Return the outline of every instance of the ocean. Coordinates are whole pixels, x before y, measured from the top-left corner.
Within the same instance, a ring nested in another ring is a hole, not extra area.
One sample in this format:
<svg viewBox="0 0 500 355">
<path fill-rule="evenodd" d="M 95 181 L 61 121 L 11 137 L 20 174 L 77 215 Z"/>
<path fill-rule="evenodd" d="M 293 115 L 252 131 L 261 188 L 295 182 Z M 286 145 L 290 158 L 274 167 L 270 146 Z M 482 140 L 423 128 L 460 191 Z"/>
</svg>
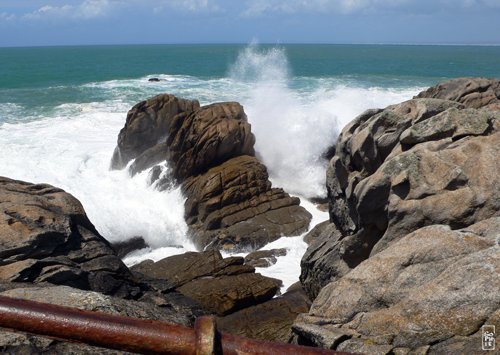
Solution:
<svg viewBox="0 0 500 355">
<path fill-rule="evenodd" d="M 474 46 L 337 45 L 151 45 L 0 48 L 0 175 L 36 183 L 49 183 L 64 189 L 81 201 L 89 217 L 101 234 L 112 243 L 141 235 L 151 247 L 128 256 L 125 261 L 129 266 L 146 258 L 157 259 L 195 249 L 186 236 L 187 227 L 183 219 L 183 197 L 180 191 L 159 192 L 147 185 L 147 172 L 130 177 L 126 171 L 110 171 L 109 166 L 119 130 L 123 127 L 127 111 L 137 102 L 160 93 L 169 93 L 182 97 L 199 100 L 202 105 L 222 101 L 238 101 L 243 105 L 256 138 L 256 152 L 268 168 L 273 185 L 285 188 L 289 193 L 301 197 L 303 205 L 315 216 L 312 225 L 328 218 L 327 213 L 319 211 L 306 199 L 325 195 L 325 174 L 327 162 L 321 156 L 335 140 L 344 125 L 368 108 L 380 108 L 409 99 L 420 91 L 448 78 L 464 76 L 500 77 L 500 47 Z M 300 272 L 300 259 L 306 248 L 300 237 L 281 239 L 265 247 L 286 247 L 290 251 L 272 267 L 257 270 L 263 274 L 282 279 L 285 287 L 297 280 Z M 160 82 L 148 82 L 151 77 L 159 78 Z"/>
</svg>

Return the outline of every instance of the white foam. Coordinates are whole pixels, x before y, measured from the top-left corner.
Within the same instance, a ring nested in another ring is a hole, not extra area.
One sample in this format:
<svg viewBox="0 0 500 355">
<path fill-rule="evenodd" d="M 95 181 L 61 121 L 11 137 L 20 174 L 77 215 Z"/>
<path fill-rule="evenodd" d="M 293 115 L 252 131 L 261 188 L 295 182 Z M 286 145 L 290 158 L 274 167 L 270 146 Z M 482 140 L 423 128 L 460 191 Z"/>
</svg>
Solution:
<svg viewBox="0 0 500 355">
<path fill-rule="evenodd" d="M 116 144 L 117 135 L 124 122 L 125 112 L 120 112 L 120 106 L 101 104 L 75 104 L 63 105 L 55 109 L 55 117 L 40 119 L 36 121 L 22 124 L 2 124 L 0 131 L 0 144 L 2 151 L 0 158 L 0 174 L 11 178 L 35 182 L 49 183 L 62 188 L 71 193 L 81 201 L 90 219 L 104 237 L 111 241 L 125 240 L 135 236 L 143 236 L 148 244 L 154 247 L 183 244 L 187 228 L 183 218 L 183 205 L 184 199 L 179 190 L 163 193 L 156 191 L 147 185 L 146 172 L 131 178 L 126 171 L 109 171 L 109 165 L 113 150 Z"/>
<path fill-rule="evenodd" d="M 281 288 L 281 293 L 284 293 L 289 286 L 298 281 L 301 272 L 300 261 L 307 248 L 307 244 L 302 239 L 307 233 L 294 237 L 283 237 L 262 247 L 261 250 L 266 250 L 284 248 L 287 250 L 287 254 L 277 258 L 277 262 L 269 267 L 265 268 L 256 268 L 256 272 L 266 276 L 282 280 L 283 284 Z M 328 219 L 328 212 L 323 212 L 319 210 L 310 202 L 301 197 L 301 205 L 307 209 L 313 216 L 311 221 L 309 230 L 319 223 Z M 244 256 L 247 254 L 241 253 L 235 254 L 223 253 L 223 257 L 234 256 Z"/>
</svg>

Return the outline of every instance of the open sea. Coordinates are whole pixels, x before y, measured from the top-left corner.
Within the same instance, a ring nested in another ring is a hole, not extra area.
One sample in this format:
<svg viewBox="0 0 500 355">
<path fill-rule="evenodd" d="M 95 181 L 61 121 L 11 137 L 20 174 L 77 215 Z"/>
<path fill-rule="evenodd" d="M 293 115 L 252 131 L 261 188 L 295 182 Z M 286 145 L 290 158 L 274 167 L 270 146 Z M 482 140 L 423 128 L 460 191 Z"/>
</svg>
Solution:
<svg viewBox="0 0 500 355">
<path fill-rule="evenodd" d="M 124 171 L 109 171 L 109 165 L 119 130 L 123 127 L 127 111 L 137 102 L 160 93 L 169 93 L 182 97 L 199 100 L 202 105 L 222 101 L 239 101 L 244 107 L 256 138 L 256 151 L 268 168 L 273 185 L 283 187 L 290 193 L 301 197 L 304 205 L 314 214 L 313 224 L 328 218 L 328 214 L 317 210 L 306 198 L 325 195 L 325 174 L 327 162 L 320 156 L 333 143 L 344 125 L 368 108 L 380 108 L 409 99 L 420 91 L 445 79 L 463 76 L 500 77 L 500 47 L 474 46 L 337 45 L 122 45 L 106 46 L 0 48 L 0 175 L 36 183 L 49 183 L 65 189 L 81 201 L 90 219 L 104 237 L 113 242 L 142 235 L 151 247 L 127 257 L 124 261 L 130 265 L 146 258 L 156 259 L 194 249 L 186 235 L 187 228 L 183 219 L 183 197 L 179 190 L 159 193 L 147 184 L 147 171 L 132 178 Z M 283 279 L 285 287 L 298 280 L 300 259 L 306 248 L 300 237 L 281 239 L 264 248 L 285 247 L 290 251 L 271 268 L 257 270 L 263 274 Z M 160 82 L 148 82 L 151 77 L 158 77 Z"/>
</svg>

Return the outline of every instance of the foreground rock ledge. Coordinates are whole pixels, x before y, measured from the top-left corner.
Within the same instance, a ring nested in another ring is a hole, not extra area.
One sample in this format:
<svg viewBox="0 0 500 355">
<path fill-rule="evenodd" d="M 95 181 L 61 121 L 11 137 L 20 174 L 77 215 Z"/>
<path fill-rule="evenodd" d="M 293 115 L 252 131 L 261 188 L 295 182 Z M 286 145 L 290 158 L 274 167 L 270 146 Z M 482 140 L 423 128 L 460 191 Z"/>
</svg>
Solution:
<svg viewBox="0 0 500 355">
<path fill-rule="evenodd" d="M 128 112 L 125 126 L 120 132 L 111 164 L 112 168 L 122 169 L 133 159 L 130 169 L 131 174 L 150 169 L 151 182 L 159 189 L 167 189 L 179 184 L 187 198 L 185 205 L 185 217 L 192 239 L 199 248 L 256 249 L 283 236 L 298 235 L 306 231 L 312 216 L 301 206 L 298 198 L 291 197 L 280 188 L 272 188 L 266 168 L 254 155 L 255 139 L 242 106 L 235 102 L 217 103 L 200 107 L 198 101 L 181 99 L 171 95 L 163 94 L 139 103 Z"/>
<path fill-rule="evenodd" d="M 86 290 L 91 290 L 123 297 L 133 298 L 140 293 L 140 289 L 130 281 L 131 274 L 121 260 L 117 257 L 107 241 L 100 235 L 88 219 L 82 206 L 76 198 L 60 189 L 46 184 L 33 184 L 0 177 L 0 280 L 11 282 L 21 282 L 62 284 Z"/>
<path fill-rule="evenodd" d="M 500 168 L 498 158 L 500 154 L 500 80 L 477 78 L 461 78 L 440 84 L 423 92 L 413 99 L 384 109 L 368 110 L 346 126 L 339 137 L 327 174 L 330 221 L 315 228 L 311 244 L 303 258 L 301 280 L 310 297 L 315 298 L 310 312 L 299 317 L 293 325 L 300 342 L 346 351 L 387 354 L 416 352 L 433 354 L 450 353 L 481 354 L 481 325 L 486 324 L 500 326 L 500 247 Z"/>
</svg>

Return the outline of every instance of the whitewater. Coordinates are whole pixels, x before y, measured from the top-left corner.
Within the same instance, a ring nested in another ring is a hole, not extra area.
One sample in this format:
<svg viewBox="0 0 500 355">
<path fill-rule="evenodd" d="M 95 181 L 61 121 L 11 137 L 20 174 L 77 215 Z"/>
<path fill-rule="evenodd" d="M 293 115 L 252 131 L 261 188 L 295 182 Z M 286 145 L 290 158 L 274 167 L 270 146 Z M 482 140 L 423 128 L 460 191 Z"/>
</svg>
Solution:
<svg viewBox="0 0 500 355">
<path fill-rule="evenodd" d="M 196 76 L 155 73 L 135 78 L 89 82 L 83 84 L 50 88 L 63 93 L 67 90 L 85 93 L 97 92 L 93 100 L 77 101 L 60 99 L 56 104 L 30 108 L 11 102 L 0 103 L 0 176 L 37 183 L 48 183 L 66 190 L 81 201 L 89 218 L 104 237 L 111 242 L 123 241 L 141 235 L 150 247 L 133 253 L 125 258 L 125 264 L 132 265 L 145 259 L 158 260 L 167 256 L 195 250 L 187 235 L 187 227 L 183 218 L 184 198 L 179 189 L 159 193 L 149 184 L 146 171 L 131 178 L 126 169 L 119 171 L 110 170 L 110 162 L 120 129 L 124 126 L 127 111 L 138 101 L 162 93 L 170 93 L 180 97 L 199 100 L 202 105 L 223 101 L 238 101 L 243 105 L 256 138 L 256 153 L 268 169 L 273 186 L 282 187 L 291 194 L 301 198 L 303 206 L 313 214 L 312 226 L 329 218 L 328 214 L 317 209 L 308 199 L 326 195 L 325 174 L 328 162 L 321 156 L 333 144 L 341 129 L 357 115 L 369 108 L 380 108 L 409 99 L 424 88 L 419 86 L 394 87 L 373 85 L 358 78 L 293 76 L 284 48 L 259 49 L 256 45 L 241 50 L 236 60 L 228 65 L 226 77 L 201 78 Z M 260 273 L 283 280 L 283 290 L 297 280 L 300 273 L 300 260 L 307 247 L 301 236 L 279 239 L 263 248 L 288 248 L 287 256 L 278 258 L 278 263 L 268 268 L 257 268 Z M 159 82 L 148 82 L 151 77 L 160 78 Z"/>
</svg>

